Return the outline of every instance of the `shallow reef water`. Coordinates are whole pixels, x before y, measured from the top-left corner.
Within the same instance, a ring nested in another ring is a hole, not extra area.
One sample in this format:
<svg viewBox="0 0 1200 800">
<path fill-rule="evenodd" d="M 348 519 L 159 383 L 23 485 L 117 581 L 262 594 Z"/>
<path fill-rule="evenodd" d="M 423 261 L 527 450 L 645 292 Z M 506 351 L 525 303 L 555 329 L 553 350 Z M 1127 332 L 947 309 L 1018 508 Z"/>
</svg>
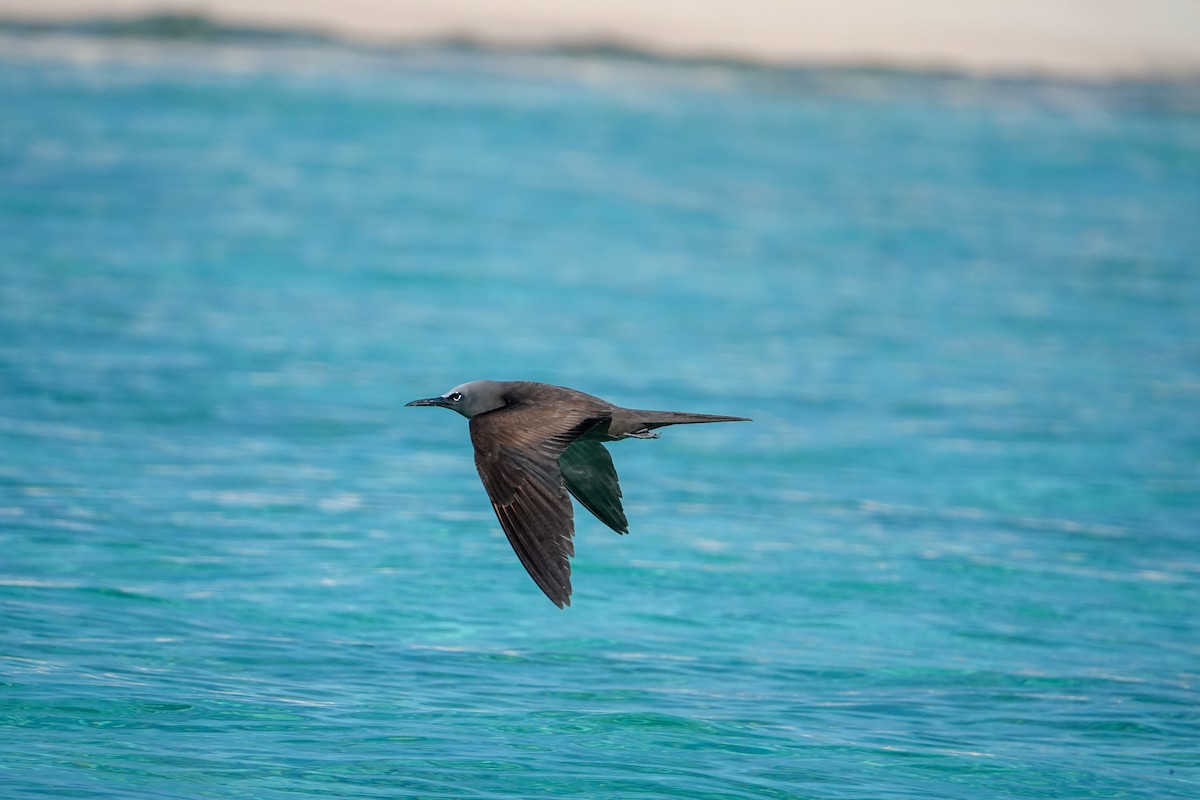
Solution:
<svg viewBox="0 0 1200 800">
<path fill-rule="evenodd" d="M 366 49 L 319 41 L 168 41 L 2 30 L 0 35 L 0 549 L 0 784 L 6 797 L 321 798 L 1193 798 L 1200 789 L 1200 224 L 1200 93 L 1189 82 L 1104 84 L 659 61 L 614 53 L 494 53 L 451 48 Z M 477 378 L 538 380 L 572 386 L 627 406 L 750 416 L 755 422 L 668 429 L 660 440 L 612 444 L 633 532 L 621 538 L 578 510 L 573 607 L 558 611 L 527 577 L 500 531 L 475 473 L 463 419 L 402 404 Z"/>
</svg>

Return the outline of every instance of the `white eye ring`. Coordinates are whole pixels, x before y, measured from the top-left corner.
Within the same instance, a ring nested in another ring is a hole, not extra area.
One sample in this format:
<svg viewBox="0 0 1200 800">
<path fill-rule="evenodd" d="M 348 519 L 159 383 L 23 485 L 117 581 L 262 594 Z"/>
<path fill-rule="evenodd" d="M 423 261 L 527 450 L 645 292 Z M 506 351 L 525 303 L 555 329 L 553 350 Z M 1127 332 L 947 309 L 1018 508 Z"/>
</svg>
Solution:
<svg viewBox="0 0 1200 800">
<path fill-rule="evenodd" d="M 459 402 L 462 398 L 462 394 L 458 392 L 453 392 L 446 398 L 452 402 Z"/>
</svg>

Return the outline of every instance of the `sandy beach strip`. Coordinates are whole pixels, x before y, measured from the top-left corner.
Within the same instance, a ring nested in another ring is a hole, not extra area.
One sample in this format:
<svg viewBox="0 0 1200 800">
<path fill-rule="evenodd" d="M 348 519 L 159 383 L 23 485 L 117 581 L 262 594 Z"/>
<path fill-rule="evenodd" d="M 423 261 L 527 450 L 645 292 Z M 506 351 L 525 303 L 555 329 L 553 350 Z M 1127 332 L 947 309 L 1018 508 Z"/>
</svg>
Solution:
<svg viewBox="0 0 1200 800">
<path fill-rule="evenodd" d="M 669 56 L 733 58 L 773 64 L 824 64 L 955 70 L 992 74 L 1040 74 L 1089 78 L 1200 75 L 1200 0 L 911 0 L 901 3 L 878 0 L 712 0 L 703 3 L 680 0 L 285 0 L 0 0 L 0 18 L 12 20 L 62 20 L 142 16 L 154 13 L 199 14 L 225 24 L 320 31 L 348 39 L 378 43 L 397 43 L 459 37 L 500 46 L 536 46 L 589 43 L 613 44 Z"/>
</svg>

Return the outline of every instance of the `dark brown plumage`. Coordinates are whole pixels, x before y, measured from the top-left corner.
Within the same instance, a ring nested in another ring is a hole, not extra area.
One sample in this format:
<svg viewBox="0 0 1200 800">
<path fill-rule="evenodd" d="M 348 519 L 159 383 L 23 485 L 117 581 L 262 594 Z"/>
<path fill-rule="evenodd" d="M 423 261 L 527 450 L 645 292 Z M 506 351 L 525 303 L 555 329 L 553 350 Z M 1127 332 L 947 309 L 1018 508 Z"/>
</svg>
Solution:
<svg viewBox="0 0 1200 800">
<path fill-rule="evenodd" d="M 571 590 L 569 557 L 574 556 L 572 496 L 600 520 L 619 533 L 628 533 L 617 474 L 603 442 L 631 438 L 656 438 L 655 429 L 669 425 L 749 420 L 739 417 L 626 409 L 569 388 L 530 382 L 477 381 L 461 385 L 439 397 L 413 401 L 406 405 L 448 407 L 468 418 L 477 468 L 499 521 L 523 565 L 540 588 L 559 608 L 570 603 Z"/>
</svg>

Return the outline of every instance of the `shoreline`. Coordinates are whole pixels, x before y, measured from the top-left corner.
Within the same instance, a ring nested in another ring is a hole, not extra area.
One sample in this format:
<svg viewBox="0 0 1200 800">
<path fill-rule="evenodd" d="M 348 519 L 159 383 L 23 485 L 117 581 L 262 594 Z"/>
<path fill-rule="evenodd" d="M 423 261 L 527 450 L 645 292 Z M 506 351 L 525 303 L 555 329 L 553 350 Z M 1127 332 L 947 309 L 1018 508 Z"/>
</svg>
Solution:
<svg viewBox="0 0 1200 800">
<path fill-rule="evenodd" d="M 24 0 L 0 0 L 0 32 L 54 33 L 163 40 L 318 40 L 382 48 L 423 46 L 450 47 L 518 53 L 601 54 L 682 63 L 720 63 L 750 67 L 859 69 L 999 77 L 1081 80 L 1184 80 L 1200 78 L 1200 33 L 1181 32 L 1179 40 L 1197 39 L 1194 51 L 1168 47 L 1152 53 L 1131 40 L 1128 52 L 1118 53 L 1093 44 L 1067 52 L 1045 47 L 1055 39 L 1047 33 L 1043 41 L 989 41 L 973 49 L 972 39 L 942 35 L 940 41 L 904 40 L 867 42 L 862 32 L 852 31 L 818 46 L 799 37 L 781 45 L 779 38 L 753 41 L 736 28 L 719 37 L 703 25 L 676 31 L 629 24 L 635 20 L 601 22 L 549 20 L 520 25 L 493 17 L 465 19 L 461 13 L 425 14 L 404 12 L 413 3 L 385 9 L 369 0 L 345 0 L 337 6 L 311 0 L 292 4 L 293 14 L 270 13 L 277 4 L 267 0 L 244 3 L 215 0 L 200 5 L 144 0 L 105 3 L 94 0 L 47 0 L 35 14 Z M 347 13 L 363 6 L 373 6 L 382 16 L 357 18 Z M 459 2 L 457 12 L 473 2 Z"/>
</svg>

